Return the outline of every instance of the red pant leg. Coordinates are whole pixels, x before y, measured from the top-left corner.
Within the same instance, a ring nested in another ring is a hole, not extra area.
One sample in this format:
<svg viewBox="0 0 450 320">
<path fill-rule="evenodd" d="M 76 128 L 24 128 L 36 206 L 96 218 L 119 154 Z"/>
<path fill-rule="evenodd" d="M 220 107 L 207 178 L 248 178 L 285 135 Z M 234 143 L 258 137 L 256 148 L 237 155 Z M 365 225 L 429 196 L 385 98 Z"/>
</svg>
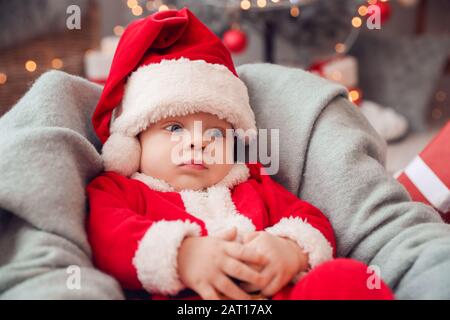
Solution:
<svg viewBox="0 0 450 320">
<path fill-rule="evenodd" d="M 379 279 L 380 286 L 377 288 L 370 289 L 368 285 L 369 277 L 376 277 L 373 273 L 369 272 L 365 264 L 355 260 L 347 259 L 335 259 L 322 264 L 311 271 L 293 286 L 285 287 L 271 298 L 275 300 L 389 300 L 394 299 L 392 292 L 383 281 Z"/>
</svg>

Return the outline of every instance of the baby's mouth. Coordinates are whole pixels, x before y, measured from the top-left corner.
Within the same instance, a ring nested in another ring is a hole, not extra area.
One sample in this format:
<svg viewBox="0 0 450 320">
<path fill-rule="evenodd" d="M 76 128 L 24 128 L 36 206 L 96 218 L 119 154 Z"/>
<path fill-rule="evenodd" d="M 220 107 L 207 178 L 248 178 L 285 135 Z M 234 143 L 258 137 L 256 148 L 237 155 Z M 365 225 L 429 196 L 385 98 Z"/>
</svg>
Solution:
<svg viewBox="0 0 450 320">
<path fill-rule="evenodd" d="M 178 166 L 185 168 L 193 169 L 198 170 L 202 170 L 207 169 L 207 168 L 202 160 L 195 159 L 191 159 L 189 160 L 184 161 Z"/>
</svg>

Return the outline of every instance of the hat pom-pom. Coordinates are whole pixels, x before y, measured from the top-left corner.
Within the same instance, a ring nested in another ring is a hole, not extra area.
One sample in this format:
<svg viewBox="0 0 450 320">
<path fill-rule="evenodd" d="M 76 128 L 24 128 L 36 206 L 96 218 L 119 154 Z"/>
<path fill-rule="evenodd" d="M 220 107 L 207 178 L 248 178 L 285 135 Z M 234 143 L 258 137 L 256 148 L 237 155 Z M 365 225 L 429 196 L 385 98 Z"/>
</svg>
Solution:
<svg viewBox="0 0 450 320">
<path fill-rule="evenodd" d="M 112 171 L 128 177 L 139 170 L 141 151 L 139 140 L 135 137 L 126 136 L 120 133 L 113 133 L 104 144 L 102 150 L 102 157 L 105 171 Z"/>
</svg>

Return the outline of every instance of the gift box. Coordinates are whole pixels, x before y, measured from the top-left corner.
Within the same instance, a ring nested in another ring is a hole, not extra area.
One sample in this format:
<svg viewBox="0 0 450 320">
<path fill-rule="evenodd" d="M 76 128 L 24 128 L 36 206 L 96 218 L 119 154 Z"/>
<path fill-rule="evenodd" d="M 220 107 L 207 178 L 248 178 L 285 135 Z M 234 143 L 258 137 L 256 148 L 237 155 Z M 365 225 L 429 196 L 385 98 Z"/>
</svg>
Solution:
<svg viewBox="0 0 450 320">
<path fill-rule="evenodd" d="M 416 156 L 413 160 L 397 178 L 399 182 L 403 184 L 410 194 L 413 201 L 419 201 L 432 206 L 439 212 L 447 223 L 450 223 L 450 121 L 446 125 L 418 156 Z"/>
<path fill-rule="evenodd" d="M 356 57 L 346 55 L 348 56 L 342 56 L 334 57 L 330 59 L 316 62 L 310 66 L 309 71 L 317 74 L 329 80 L 336 82 L 345 86 L 348 88 L 352 88 L 357 87 L 358 83 L 358 65 Z"/>
<path fill-rule="evenodd" d="M 87 79 L 93 82 L 103 85 L 108 77 L 111 65 L 113 60 L 114 54 L 120 38 L 115 36 L 104 37 L 101 41 L 101 45 L 100 50 L 91 50 L 87 51 L 84 58 L 85 70 L 85 74 Z"/>
</svg>

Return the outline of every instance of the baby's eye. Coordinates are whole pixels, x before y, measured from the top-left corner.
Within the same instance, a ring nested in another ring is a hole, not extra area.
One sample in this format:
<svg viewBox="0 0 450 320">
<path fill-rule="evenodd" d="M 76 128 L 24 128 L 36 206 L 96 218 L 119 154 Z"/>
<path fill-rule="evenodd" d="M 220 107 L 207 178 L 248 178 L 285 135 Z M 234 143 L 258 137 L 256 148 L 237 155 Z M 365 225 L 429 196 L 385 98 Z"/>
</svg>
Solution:
<svg viewBox="0 0 450 320">
<path fill-rule="evenodd" d="M 218 138 L 224 137 L 223 131 L 217 128 L 211 128 L 213 129 L 208 129 L 206 133 L 207 135 L 211 137 Z"/>
<path fill-rule="evenodd" d="M 167 130 L 171 132 L 175 132 L 177 133 L 182 132 L 183 128 L 179 125 L 177 124 L 173 124 L 168 126 L 167 126 L 163 129 Z"/>
</svg>

